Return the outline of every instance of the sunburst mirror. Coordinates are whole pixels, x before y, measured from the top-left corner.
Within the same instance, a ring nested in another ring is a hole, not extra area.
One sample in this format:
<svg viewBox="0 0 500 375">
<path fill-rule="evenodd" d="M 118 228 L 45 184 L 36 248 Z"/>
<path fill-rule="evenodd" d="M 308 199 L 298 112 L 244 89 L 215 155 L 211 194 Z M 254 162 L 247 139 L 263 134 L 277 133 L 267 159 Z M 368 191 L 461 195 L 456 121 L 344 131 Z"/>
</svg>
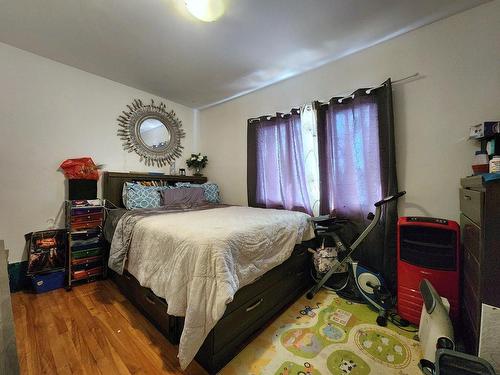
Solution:
<svg viewBox="0 0 500 375">
<path fill-rule="evenodd" d="M 118 136 L 124 141 L 123 146 L 124 150 L 137 153 L 146 165 L 162 167 L 173 162 L 182 155 L 182 150 L 181 139 L 186 136 L 182 128 L 182 123 L 176 116 L 173 110 L 167 111 L 164 103 L 155 104 L 154 100 L 151 100 L 151 104 L 145 104 L 139 99 L 135 99 L 131 105 L 127 105 L 128 111 L 123 111 L 117 120 L 119 125 Z"/>
</svg>

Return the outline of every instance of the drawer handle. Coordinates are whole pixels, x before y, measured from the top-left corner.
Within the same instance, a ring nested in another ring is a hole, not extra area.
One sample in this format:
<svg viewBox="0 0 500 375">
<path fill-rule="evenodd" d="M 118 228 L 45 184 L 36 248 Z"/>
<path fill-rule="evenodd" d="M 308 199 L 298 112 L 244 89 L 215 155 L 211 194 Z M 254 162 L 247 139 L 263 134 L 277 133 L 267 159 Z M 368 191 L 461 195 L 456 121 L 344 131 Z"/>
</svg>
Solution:
<svg viewBox="0 0 500 375">
<path fill-rule="evenodd" d="M 264 275 L 262 275 L 258 277 L 251 283 L 254 283 L 263 278 Z"/>
<path fill-rule="evenodd" d="M 290 270 L 287 272 L 287 276 L 296 277 L 302 277 L 305 273 L 305 271 L 296 272 L 295 270 Z"/>
<path fill-rule="evenodd" d="M 263 301 L 262 297 L 261 299 L 252 305 L 246 308 L 246 312 L 249 312 L 253 310 L 259 306 Z"/>
<path fill-rule="evenodd" d="M 151 297 L 147 295 L 145 298 L 146 298 L 147 302 L 153 305 L 156 305 L 156 303 Z"/>
<path fill-rule="evenodd" d="M 471 200 L 471 196 L 467 195 L 464 194 L 464 199 L 467 200 Z"/>
</svg>

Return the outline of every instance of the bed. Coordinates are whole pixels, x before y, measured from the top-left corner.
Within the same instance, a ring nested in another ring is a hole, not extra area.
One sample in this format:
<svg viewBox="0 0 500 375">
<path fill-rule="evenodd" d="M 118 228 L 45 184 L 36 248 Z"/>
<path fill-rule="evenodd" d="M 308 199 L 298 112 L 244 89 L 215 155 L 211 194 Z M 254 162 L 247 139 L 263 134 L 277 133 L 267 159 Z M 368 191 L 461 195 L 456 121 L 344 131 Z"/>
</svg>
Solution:
<svg viewBox="0 0 500 375">
<path fill-rule="evenodd" d="M 313 237 L 312 228 L 305 214 L 276 210 L 266 210 L 236 206 L 214 205 L 210 207 L 191 207 L 179 209 L 133 210 L 108 220 L 116 225 L 110 252 L 110 264 L 113 278 L 121 290 L 172 343 L 179 344 L 179 361 L 184 369 L 193 357 L 210 373 L 217 372 L 274 316 L 298 297 L 309 286 L 307 246 L 300 241 Z M 179 181 L 203 183 L 204 179 L 181 176 L 156 176 L 105 172 L 103 178 L 103 198 L 121 207 L 121 188 L 124 182 L 135 180 L 158 180 L 172 184 Z"/>
</svg>

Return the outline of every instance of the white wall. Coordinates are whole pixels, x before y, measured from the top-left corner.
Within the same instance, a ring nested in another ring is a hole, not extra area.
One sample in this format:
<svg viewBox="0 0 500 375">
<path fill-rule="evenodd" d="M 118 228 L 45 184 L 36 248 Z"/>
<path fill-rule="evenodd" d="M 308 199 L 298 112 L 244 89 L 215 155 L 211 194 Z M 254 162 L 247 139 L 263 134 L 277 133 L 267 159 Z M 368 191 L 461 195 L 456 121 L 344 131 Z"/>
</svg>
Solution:
<svg viewBox="0 0 500 375">
<path fill-rule="evenodd" d="M 470 174 L 475 145 L 466 139 L 469 127 L 483 121 L 500 119 L 500 1 L 497 0 L 427 26 L 342 59 L 315 70 L 223 104 L 200 112 L 199 141 L 200 151 L 207 154 L 209 162 L 206 172 L 209 177 L 220 184 L 224 202 L 235 204 L 246 204 L 246 120 L 251 117 L 283 111 L 315 99 L 328 99 L 334 95 L 349 92 L 357 88 L 380 83 L 388 77 L 396 79 L 420 72 L 426 78 L 394 86 L 394 99 L 399 187 L 409 193 L 400 203 L 401 215 L 425 215 L 443 217 L 457 220 L 459 216 L 458 187 L 460 178 Z"/>
<path fill-rule="evenodd" d="M 61 162 L 67 158 L 89 156 L 98 164 L 105 164 L 105 170 L 116 171 L 144 171 L 155 170 L 140 163 L 137 154 L 123 151 L 121 140 L 115 135 L 118 128 L 116 118 L 135 97 L 149 102 L 151 98 L 164 101 L 168 109 L 173 109 L 183 124 L 187 137 L 181 142 L 185 148 L 183 157 L 177 161 L 177 168 L 184 166 L 184 159 L 192 152 L 194 113 L 192 109 L 123 85 L 0 43 L 0 237 L 11 251 L 9 259 L 10 263 L 20 261 L 23 255 L 24 234 L 34 230 L 46 229 L 49 225 L 48 220 L 57 216 L 65 196 L 64 176 L 58 169 Z"/>
</svg>

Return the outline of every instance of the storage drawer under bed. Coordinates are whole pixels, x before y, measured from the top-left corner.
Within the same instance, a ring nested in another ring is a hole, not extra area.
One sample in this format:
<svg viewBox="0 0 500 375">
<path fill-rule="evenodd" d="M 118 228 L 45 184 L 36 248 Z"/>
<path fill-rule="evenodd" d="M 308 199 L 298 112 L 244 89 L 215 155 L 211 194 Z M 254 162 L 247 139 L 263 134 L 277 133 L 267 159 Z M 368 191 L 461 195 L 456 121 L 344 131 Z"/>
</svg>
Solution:
<svg viewBox="0 0 500 375">
<path fill-rule="evenodd" d="M 253 299 L 258 295 L 279 281 L 292 274 L 298 272 L 309 266 L 307 248 L 298 244 L 289 259 L 272 269 L 250 284 L 237 291 L 232 302 L 227 307 L 224 316 L 226 316 L 236 309 L 247 303 Z M 251 284 L 251 288 L 247 287 Z"/>
<path fill-rule="evenodd" d="M 309 257 L 305 246 L 297 245 L 290 258 L 280 265 L 269 271 L 251 284 L 244 287 L 237 292 L 233 300 L 227 307 L 225 314 L 211 332 L 202 347 L 197 358 L 207 369 L 213 369 L 215 365 L 211 363 L 211 358 L 216 352 L 221 352 L 217 357 L 222 359 L 234 355 L 246 340 L 269 320 L 274 315 L 304 292 L 310 284 L 308 273 L 309 265 Z M 134 277 L 125 271 L 123 275 L 113 274 L 113 278 L 120 289 L 139 310 L 174 344 L 178 344 L 183 327 L 183 318 L 168 316 L 167 311 L 167 304 L 165 300 L 155 295 L 150 289 L 142 287 Z"/>
<path fill-rule="evenodd" d="M 136 279 L 132 275 L 125 271 L 123 275 L 119 275 L 113 272 L 112 275 L 113 279 L 123 294 L 146 316 L 167 339 L 173 343 L 178 343 L 179 338 L 176 318 L 167 314 L 167 304 L 165 300 L 155 295 L 150 289 L 142 287 Z"/>
<path fill-rule="evenodd" d="M 261 322 L 260 326 L 268 320 L 267 316 L 271 313 L 271 316 L 278 312 L 284 306 L 280 306 L 280 301 L 286 301 L 289 295 L 301 290 L 304 284 L 303 279 L 305 270 L 296 270 L 295 272 L 287 275 L 289 279 L 280 280 L 263 292 L 223 317 L 218 323 L 213 331 L 213 352 L 216 353 L 222 350 L 229 344 L 238 339 L 239 335 L 245 338 L 252 334 L 256 330 L 252 328 L 256 323 Z"/>
</svg>

